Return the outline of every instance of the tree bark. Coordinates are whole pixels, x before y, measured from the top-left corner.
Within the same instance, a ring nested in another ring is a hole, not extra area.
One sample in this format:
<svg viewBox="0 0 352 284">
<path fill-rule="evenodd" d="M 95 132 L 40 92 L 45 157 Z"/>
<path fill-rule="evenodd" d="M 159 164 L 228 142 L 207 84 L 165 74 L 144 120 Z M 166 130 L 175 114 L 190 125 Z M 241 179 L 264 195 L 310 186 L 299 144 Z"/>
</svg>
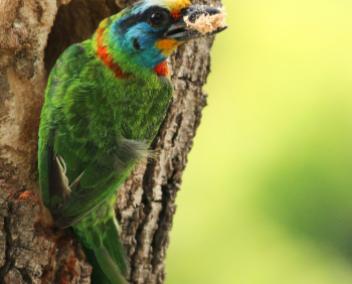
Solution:
<svg viewBox="0 0 352 284">
<path fill-rule="evenodd" d="M 100 20 L 116 12 L 133 1 L 123 0 L 72 0 L 0 0 L 0 283 L 90 283 L 91 267 L 87 262 L 79 243 L 75 239 L 70 230 L 60 231 L 50 225 L 50 215 L 41 205 L 38 194 L 36 162 L 37 136 L 40 109 L 48 73 L 59 55 L 68 45 L 84 40 L 92 34 Z M 180 48 L 170 61 L 172 68 L 172 78 L 175 90 L 173 102 L 166 119 L 153 146 L 158 151 L 157 159 L 143 161 L 135 170 L 118 194 L 117 215 L 121 225 L 123 241 L 132 265 L 128 280 L 132 283 L 164 283 L 164 261 L 169 240 L 168 236 L 175 211 L 175 198 L 181 183 L 181 178 L 196 130 L 200 122 L 202 108 L 206 105 L 206 97 L 202 89 L 209 71 L 209 53 L 213 38 L 194 41 Z M 218 4 L 216 1 L 204 1 Z"/>
</svg>

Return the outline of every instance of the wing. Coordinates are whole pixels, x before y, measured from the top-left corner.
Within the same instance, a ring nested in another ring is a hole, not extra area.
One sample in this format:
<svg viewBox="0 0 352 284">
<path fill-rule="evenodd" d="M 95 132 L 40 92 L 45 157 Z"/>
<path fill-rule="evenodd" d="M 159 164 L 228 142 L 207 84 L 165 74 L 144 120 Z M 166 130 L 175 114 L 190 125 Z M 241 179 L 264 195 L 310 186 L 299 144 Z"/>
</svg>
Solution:
<svg viewBox="0 0 352 284">
<path fill-rule="evenodd" d="M 107 88 L 106 71 L 90 52 L 90 41 L 72 46 L 63 53 L 51 73 L 48 83 L 45 101 L 41 116 L 41 122 L 39 134 L 39 177 L 41 192 L 44 203 L 51 211 L 58 226 L 66 227 L 76 223 L 83 217 L 113 194 L 121 183 L 126 179 L 137 160 L 146 155 L 148 146 L 144 143 L 124 138 L 115 122 L 109 115 L 109 110 L 105 108 L 104 95 L 109 92 Z"/>
<path fill-rule="evenodd" d="M 112 153 L 108 152 L 104 153 L 97 152 L 92 158 L 92 162 L 86 165 L 84 170 L 73 183 L 69 184 L 69 189 L 70 193 L 54 212 L 54 216 L 56 220 L 56 225 L 63 228 L 73 225 L 80 221 L 86 215 L 113 195 L 120 186 L 127 178 L 136 162 L 142 157 L 148 155 L 147 145 L 131 140 L 124 139 L 116 144 L 118 149 Z M 52 177 L 58 185 L 65 184 L 66 175 L 61 173 L 64 167 L 57 166 L 59 173 L 53 173 Z"/>
<path fill-rule="evenodd" d="M 81 44 L 77 44 L 69 47 L 60 57 L 57 61 L 50 74 L 45 94 L 45 102 L 42 109 L 39 132 L 38 153 L 39 184 L 42 198 L 45 205 L 50 208 L 53 202 L 52 201 L 53 196 L 59 196 L 66 193 L 60 193 L 61 187 L 52 182 L 51 175 L 57 171 L 53 151 L 55 136 L 55 114 L 54 101 L 62 98 L 63 94 L 71 82 L 75 79 L 77 72 L 76 68 L 87 62 L 89 58 L 83 45 Z"/>
</svg>

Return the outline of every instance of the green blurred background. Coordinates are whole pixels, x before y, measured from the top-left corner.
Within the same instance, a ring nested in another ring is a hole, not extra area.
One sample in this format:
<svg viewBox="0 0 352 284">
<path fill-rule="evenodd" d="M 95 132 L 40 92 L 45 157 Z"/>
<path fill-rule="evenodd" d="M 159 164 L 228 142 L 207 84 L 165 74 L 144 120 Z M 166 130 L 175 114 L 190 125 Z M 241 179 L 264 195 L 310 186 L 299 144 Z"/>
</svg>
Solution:
<svg viewBox="0 0 352 284">
<path fill-rule="evenodd" d="M 183 185 L 178 197 L 178 209 L 175 218 L 167 261 L 167 284 L 337 284 L 352 283 L 352 0 L 266 0 L 223 0 L 227 8 L 229 29 L 218 36 L 212 54 L 212 70 L 206 89 L 209 94 L 209 105 L 205 110 L 184 177 Z"/>
</svg>

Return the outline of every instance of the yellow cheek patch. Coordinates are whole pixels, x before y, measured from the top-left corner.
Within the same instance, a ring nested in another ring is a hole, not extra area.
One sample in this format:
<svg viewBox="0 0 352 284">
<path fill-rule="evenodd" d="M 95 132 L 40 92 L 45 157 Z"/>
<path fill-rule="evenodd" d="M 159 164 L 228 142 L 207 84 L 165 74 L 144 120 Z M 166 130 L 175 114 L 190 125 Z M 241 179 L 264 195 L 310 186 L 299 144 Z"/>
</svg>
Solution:
<svg viewBox="0 0 352 284">
<path fill-rule="evenodd" d="M 179 43 L 177 40 L 171 39 L 162 39 L 156 42 L 156 47 L 161 50 L 164 55 L 169 56 L 177 47 Z"/>
</svg>

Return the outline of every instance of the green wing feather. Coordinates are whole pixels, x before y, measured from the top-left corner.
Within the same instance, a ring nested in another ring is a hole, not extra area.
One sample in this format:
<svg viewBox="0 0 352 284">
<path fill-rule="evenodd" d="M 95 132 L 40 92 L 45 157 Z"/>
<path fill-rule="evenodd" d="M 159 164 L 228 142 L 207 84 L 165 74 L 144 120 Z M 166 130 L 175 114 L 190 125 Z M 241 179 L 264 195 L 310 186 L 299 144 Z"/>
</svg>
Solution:
<svg viewBox="0 0 352 284">
<path fill-rule="evenodd" d="M 48 82 L 45 95 L 45 102 L 41 114 L 39 134 L 38 153 L 39 182 L 42 198 L 47 207 L 52 208 L 54 202 L 52 199 L 56 196 L 61 196 L 60 192 L 55 192 L 56 186 L 52 181 L 51 174 L 56 172 L 53 168 L 55 165 L 55 159 L 53 150 L 55 133 L 55 121 L 52 119 L 55 113 L 54 104 L 55 96 L 60 96 L 71 82 L 75 79 L 75 73 L 74 66 L 77 66 L 81 62 L 86 62 L 88 59 L 82 45 L 73 45 L 65 51 L 57 61 L 49 76 Z"/>
<path fill-rule="evenodd" d="M 56 64 L 50 76 L 46 93 L 46 98 L 41 117 L 41 123 L 39 137 L 39 181 L 44 202 L 51 210 L 59 226 L 66 227 L 75 223 L 115 192 L 117 187 L 124 181 L 136 161 L 147 152 L 148 146 L 144 143 L 124 138 L 122 132 L 118 128 L 119 124 L 109 118 L 109 109 L 99 109 L 99 103 L 107 99 L 105 94 L 109 92 L 97 83 L 100 79 L 105 81 L 106 72 L 90 51 L 89 41 L 85 43 L 73 45 L 65 51 Z M 86 74 L 95 74 L 94 80 L 85 79 Z M 69 184 L 65 184 L 62 179 L 66 176 Z M 74 189 L 68 187 L 72 182 L 76 185 Z"/>
</svg>

